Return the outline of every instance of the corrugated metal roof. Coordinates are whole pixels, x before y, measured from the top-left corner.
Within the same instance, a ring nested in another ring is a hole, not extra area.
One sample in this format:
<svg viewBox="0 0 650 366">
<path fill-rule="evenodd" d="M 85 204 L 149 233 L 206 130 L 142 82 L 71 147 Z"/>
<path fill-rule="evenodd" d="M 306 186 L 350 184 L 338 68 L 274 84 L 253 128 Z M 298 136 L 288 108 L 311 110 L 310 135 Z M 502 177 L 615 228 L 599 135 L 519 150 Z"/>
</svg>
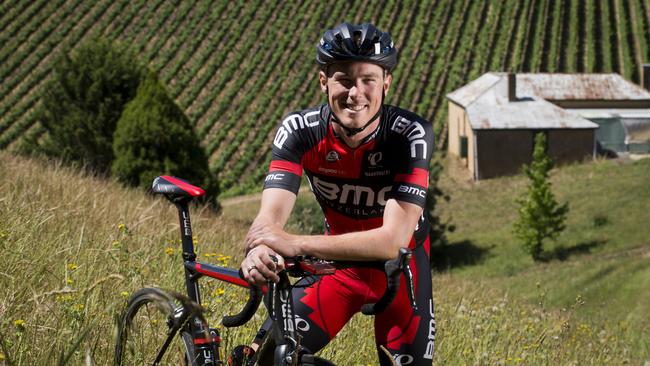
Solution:
<svg viewBox="0 0 650 366">
<path fill-rule="evenodd" d="M 474 102 L 479 97 L 495 85 L 501 78 L 501 76 L 491 73 L 485 73 L 480 77 L 451 93 L 447 94 L 447 97 L 456 103 L 464 107 L 465 107 Z"/>
<path fill-rule="evenodd" d="M 487 73 L 466 86 L 446 95 L 449 99 L 464 107 L 468 114 L 470 124 L 473 129 L 541 129 L 583 128 L 596 129 L 598 125 L 579 116 L 569 112 L 533 94 L 517 93 L 518 101 L 508 102 L 507 91 L 507 73 Z"/>
<path fill-rule="evenodd" d="M 650 92 L 640 86 L 625 79 L 618 74 L 564 74 L 525 73 L 516 75 L 517 81 L 516 91 L 518 95 L 535 95 L 548 100 L 650 100 Z"/>
</svg>

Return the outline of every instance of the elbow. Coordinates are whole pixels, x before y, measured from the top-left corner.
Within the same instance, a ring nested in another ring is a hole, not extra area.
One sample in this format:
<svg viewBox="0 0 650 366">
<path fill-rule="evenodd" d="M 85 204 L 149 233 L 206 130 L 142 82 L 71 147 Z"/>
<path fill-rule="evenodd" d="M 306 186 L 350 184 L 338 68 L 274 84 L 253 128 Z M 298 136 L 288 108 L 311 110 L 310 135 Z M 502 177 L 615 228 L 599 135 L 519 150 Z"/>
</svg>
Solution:
<svg viewBox="0 0 650 366">
<path fill-rule="evenodd" d="M 408 248 L 411 240 L 411 235 L 407 236 L 400 233 L 387 233 L 386 244 L 384 247 L 386 249 L 384 254 L 383 259 L 387 260 L 396 258 L 399 254 L 400 248 Z"/>
</svg>

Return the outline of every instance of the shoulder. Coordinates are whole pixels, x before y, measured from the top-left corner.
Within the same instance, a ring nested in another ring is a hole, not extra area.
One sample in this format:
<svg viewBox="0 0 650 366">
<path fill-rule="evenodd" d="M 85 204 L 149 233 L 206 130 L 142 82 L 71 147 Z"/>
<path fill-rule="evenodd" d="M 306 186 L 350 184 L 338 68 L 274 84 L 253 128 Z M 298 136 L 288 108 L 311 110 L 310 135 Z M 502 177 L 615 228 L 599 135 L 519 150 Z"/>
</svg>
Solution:
<svg viewBox="0 0 650 366">
<path fill-rule="evenodd" d="M 324 116 L 324 106 L 318 106 L 291 112 L 282 118 L 279 125 L 273 142 L 276 147 L 281 149 L 286 143 L 294 141 L 294 143 L 302 140 L 308 143 L 324 135 L 326 128 L 326 124 Z"/>
<path fill-rule="evenodd" d="M 411 111 L 390 105 L 386 105 L 386 117 L 387 127 L 391 134 L 401 135 L 403 140 L 404 139 L 411 141 L 414 139 L 423 139 L 433 144 L 434 136 L 433 126 L 429 121 L 417 114 Z"/>
</svg>

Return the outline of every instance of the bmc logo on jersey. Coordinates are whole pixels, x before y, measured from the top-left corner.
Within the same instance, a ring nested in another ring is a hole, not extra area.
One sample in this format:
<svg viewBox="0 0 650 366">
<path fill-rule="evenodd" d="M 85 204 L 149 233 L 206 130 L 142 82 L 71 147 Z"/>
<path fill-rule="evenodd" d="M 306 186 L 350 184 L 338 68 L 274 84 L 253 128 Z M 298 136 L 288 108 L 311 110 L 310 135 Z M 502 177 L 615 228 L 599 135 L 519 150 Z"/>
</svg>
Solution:
<svg viewBox="0 0 650 366">
<path fill-rule="evenodd" d="M 410 154 L 412 158 L 416 158 L 420 156 L 418 153 L 418 146 L 421 151 L 421 158 L 426 160 L 427 152 L 427 142 L 423 139 L 425 135 L 425 131 L 423 127 L 419 122 L 411 121 L 401 116 L 395 120 L 395 121 L 391 127 L 391 130 L 403 135 L 409 140 L 411 149 Z"/>
<path fill-rule="evenodd" d="M 272 181 L 279 181 L 284 180 L 285 173 L 271 173 L 270 174 L 269 173 L 265 179 L 265 182 Z"/>
<path fill-rule="evenodd" d="M 426 192 L 424 189 L 420 189 L 416 187 L 403 185 L 398 186 L 398 192 L 405 193 L 418 196 L 424 198 L 426 198 Z"/>
<path fill-rule="evenodd" d="M 299 114 L 294 114 L 290 115 L 283 120 L 282 124 L 278 130 L 274 139 L 274 144 L 278 149 L 282 149 L 284 143 L 287 139 L 289 135 L 295 131 L 303 129 L 307 127 L 314 127 L 320 124 L 318 117 L 310 122 L 309 120 L 311 116 L 319 114 L 319 111 L 314 111 L 307 113 L 303 116 Z"/>
<path fill-rule="evenodd" d="M 391 190 L 392 186 L 387 186 L 376 192 L 372 188 L 364 186 L 345 184 L 341 186 L 335 183 L 328 182 L 320 179 L 317 177 L 313 177 L 313 185 L 316 191 L 327 200 L 336 201 L 341 204 L 363 205 L 367 207 L 372 207 L 377 204 L 383 206 L 386 204 L 386 194 Z"/>
</svg>

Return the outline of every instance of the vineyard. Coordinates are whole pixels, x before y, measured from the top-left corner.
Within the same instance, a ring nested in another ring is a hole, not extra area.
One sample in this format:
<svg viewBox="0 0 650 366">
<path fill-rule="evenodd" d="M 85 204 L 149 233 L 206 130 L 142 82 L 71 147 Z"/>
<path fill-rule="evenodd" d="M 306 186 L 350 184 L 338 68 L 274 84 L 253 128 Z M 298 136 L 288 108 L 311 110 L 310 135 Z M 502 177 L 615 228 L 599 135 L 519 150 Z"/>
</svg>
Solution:
<svg viewBox="0 0 650 366">
<path fill-rule="evenodd" d="M 259 188 L 267 167 L 274 128 L 284 114 L 325 101 L 317 85 L 314 49 L 322 32 L 342 21 L 357 22 L 371 21 L 382 29 L 390 31 L 401 53 L 388 103 L 411 109 L 433 122 L 439 137 L 438 146 L 445 145 L 446 94 L 487 71 L 564 72 L 616 72 L 635 82 L 639 83 L 641 64 L 650 60 L 650 0 L 512 0 L 502 1 L 440 0 L 424 1 L 406 0 L 356 1 L 248 1 L 94 0 L 2 0 L 0 7 L 0 149 L 13 149 L 24 136 L 39 136 L 44 133 L 34 113 L 58 54 L 99 35 L 130 45 L 141 60 L 159 75 L 176 101 L 193 123 L 209 155 L 212 171 L 219 176 L 225 194 L 234 195 Z"/>
</svg>

